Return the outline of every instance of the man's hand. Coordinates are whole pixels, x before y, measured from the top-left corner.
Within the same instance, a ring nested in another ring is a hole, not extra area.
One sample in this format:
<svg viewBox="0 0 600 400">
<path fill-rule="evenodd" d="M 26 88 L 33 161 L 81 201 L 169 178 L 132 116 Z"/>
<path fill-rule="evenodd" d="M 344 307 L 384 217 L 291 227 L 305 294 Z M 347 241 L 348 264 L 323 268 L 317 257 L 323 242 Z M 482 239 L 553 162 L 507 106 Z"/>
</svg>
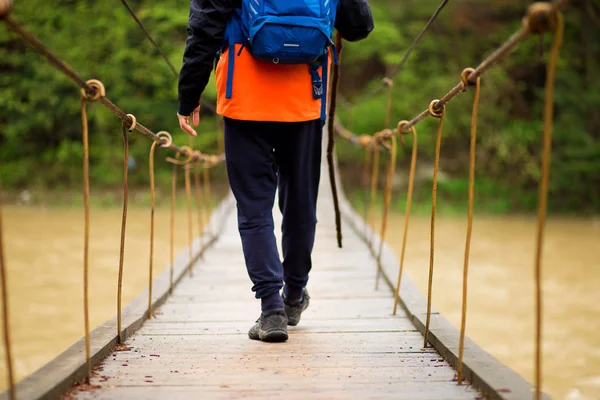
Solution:
<svg viewBox="0 0 600 400">
<path fill-rule="evenodd" d="M 183 116 L 178 113 L 177 112 L 177 116 L 179 121 L 180 128 L 187 133 L 192 136 L 197 137 L 197 132 L 190 126 L 189 121 L 189 116 Z M 200 122 L 200 105 L 192 112 L 193 125 L 198 126 Z"/>
</svg>

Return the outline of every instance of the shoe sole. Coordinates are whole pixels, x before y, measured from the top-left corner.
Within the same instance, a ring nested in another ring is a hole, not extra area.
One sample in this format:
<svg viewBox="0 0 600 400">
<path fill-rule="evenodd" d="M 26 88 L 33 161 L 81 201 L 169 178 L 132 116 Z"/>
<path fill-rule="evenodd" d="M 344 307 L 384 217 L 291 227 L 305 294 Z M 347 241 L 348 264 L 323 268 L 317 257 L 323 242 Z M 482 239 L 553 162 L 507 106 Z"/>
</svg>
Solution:
<svg viewBox="0 0 600 400">
<path fill-rule="evenodd" d="M 284 330 L 272 330 L 268 332 L 264 331 L 259 331 L 259 339 L 265 342 L 282 342 L 288 340 L 288 333 Z"/>
</svg>

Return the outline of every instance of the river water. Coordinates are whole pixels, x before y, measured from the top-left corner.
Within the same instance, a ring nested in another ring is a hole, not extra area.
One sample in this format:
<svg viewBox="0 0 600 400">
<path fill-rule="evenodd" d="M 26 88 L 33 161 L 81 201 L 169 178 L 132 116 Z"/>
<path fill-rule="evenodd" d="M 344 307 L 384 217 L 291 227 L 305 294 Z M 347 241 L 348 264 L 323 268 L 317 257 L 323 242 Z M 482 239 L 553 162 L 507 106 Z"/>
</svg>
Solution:
<svg viewBox="0 0 600 400">
<path fill-rule="evenodd" d="M 5 244 L 10 286 L 11 326 L 17 377 L 22 378 L 45 364 L 83 335 L 82 282 L 83 213 L 81 209 L 20 207 L 13 206 L 4 208 Z M 545 321 L 544 326 L 544 389 L 557 399 L 600 399 L 600 303 L 598 287 L 600 282 L 600 218 L 578 219 L 554 219 L 548 222 L 544 254 Z M 470 271 L 467 335 L 501 361 L 531 381 L 533 374 L 533 263 L 536 220 L 531 217 L 476 217 L 473 232 Z M 91 325 L 95 326 L 113 317 L 116 312 L 116 281 L 119 261 L 120 209 L 92 209 L 90 251 L 90 299 Z M 461 293 L 466 217 L 438 217 L 436 227 L 436 246 L 433 303 L 456 327 L 460 324 Z M 149 244 L 149 210 L 131 207 L 128 216 L 123 297 L 124 306 L 146 287 Z M 406 271 L 422 292 L 426 292 L 429 256 L 429 218 L 412 217 L 405 263 Z M 169 209 L 160 209 L 156 211 L 155 276 L 162 272 L 169 263 Z M 403 215 L 391 214 L 388 241 L 399 255 L 403 225 Z M 177 214 L 176 251 L 184 250 L 187 240 L 186 210 L 179 210 Z M 6 387 L 5 366 L 1 359 L 0 387 Z"/>
<path fill-rule="evenodd" d="M 583 399 L 600 399 L 600 263 L 600 218 L 550 218 L 547 224 L 543 256 L 544 324 L 543 386 L 545 391 L 555 398 L 568 400 Z M 534 329 L 534 250 L 537 218 L 516 216 L 482 217 L 475 216 L 472 234 L 468 294 L 467 334 L 480 346 L 529 380 L 533 381 Z M 460 326 L 462 298 L 462 277 L 466 232 L 466 217 L 437 217 L 436 222 L 434 277 L 432 303 L 456 328 Z M 430 217 L 411 217 L 404 270 L 422 292 L 426 293 L 428 284 Z M 400 255 L 404 221 L 404 215 L 393 214 L 389 220 L 388 242 L 398 256 Z"/>
</svg>

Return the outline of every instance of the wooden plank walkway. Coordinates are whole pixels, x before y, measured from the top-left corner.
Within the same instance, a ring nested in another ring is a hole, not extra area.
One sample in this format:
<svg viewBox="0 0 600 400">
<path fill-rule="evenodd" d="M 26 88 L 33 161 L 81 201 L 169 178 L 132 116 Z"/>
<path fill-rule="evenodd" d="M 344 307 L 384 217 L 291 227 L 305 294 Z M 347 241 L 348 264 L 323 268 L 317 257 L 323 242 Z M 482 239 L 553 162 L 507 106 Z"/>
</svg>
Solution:
<svg viewBox="0 0 600 400">
<path fill-rule="evenodd" d="M 131 350 L 112 353 L 99 367 L 91 383 L 102 388 L 93 391 L 75 393 L 78 399 L 239 399 L 380 399 L 384 398 L 419 399 L 477 399 L 477 393 L 471 386 L 457 386 L 453 379 L 456 373 L 433 349 L 422 349 L 423 338 L 404 314 L 391 315 L 393 297 L 384 283 L 378 291 L 374 290 L 375 264 L 365 244 L 349 229 L 344 229 L 344 249 L 337 249 L 328 181 L 324 175 L 319 203 L 319 218 L 313 268 L 308 287 L 312 303 L 304 313 L 299 326 L 289 328 L 290 336 L 288 342 L 271 344 L 248 339 L 247 331 L 259 315 L 261 305 L 250 290 L 251 284 L 246 272 L 234 212 L 225 219 L 226 229 L 216 245 L 195 265 L 193 278 L 184 278 L 164 305 L 158 310 L 156 318 L 148 322 L 126 342 Z M 275 221 L 281 221 L 278 211 Z"/>
</svg>

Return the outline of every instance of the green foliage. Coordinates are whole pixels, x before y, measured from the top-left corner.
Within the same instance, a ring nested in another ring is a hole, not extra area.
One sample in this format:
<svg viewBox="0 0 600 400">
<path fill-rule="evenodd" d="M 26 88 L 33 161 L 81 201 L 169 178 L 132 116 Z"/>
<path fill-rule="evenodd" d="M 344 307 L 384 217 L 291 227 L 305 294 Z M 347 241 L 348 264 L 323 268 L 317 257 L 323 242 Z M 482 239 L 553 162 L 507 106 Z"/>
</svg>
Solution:
<svg viewBox="0 0 600 400">
<path fill-rule="evenodd" d="M 179 128 L 176 120 L 177 100 L 177 79 L 119 2 L 109 5 L 105 2 L 74 1 L 52 2 L 32 0 L 27 2 L 16 2 L 12 15 L 85 79 L 98 78 L 105 84 L 108 98 L 124 110 L 137 116 L 138 121 L 156 132 L 163 129 L 172 132 L 177 144 L 187 144 L 188 138 Z M 0 30 L 0 117 L 0 174 L 5 186 L 10 188 L 78 186 L 81 181 L 81 133 L 79 89 L 36 52 L 3 26 Z M 93 187 L 107 187 L 120 185 L 122 181 L 123 150 L 120 121 L 100 104 L 89 104 L 91 178 Z M 144 1 L 132 2 L 138 14 L 176 68 L 180 65 L 186 34 L 189 1 L 171 0 L 156 2 Z M 136 133 L 130 135 L 131 153 L 136 162 L 130 181 L 132 185 L 148 184 L 147 161 L 150 141 Z M 203 116 L 202 135 L 194 144 L 206 151 L 216 151 L 217 125 L 213 116 Z M 170 177 L 170 169 L 164 165 L 165 152 L 157 150 L 157 179 L 165 183 Z M 214 89 L 204 95 L 214 98 Z"/>
<path fill-rule="evenodd" d="M 485 211 L 504 212 L 535 209 L 537 205 L 537 183 L 539 179 L 545 75 L 545 62 L 549 56 L 552 34 L 543 37 L 543 60 L 539 55 L 538 38 L 529 38 L 482 78 L 482 94 L 478 123 L 477 186 Z M 554 135 L 550 192 L 550 208 L 556 212 L 600 212 L 598 185 L 600 181 L 600 118 L 596 112 L 600 98 L 600 76 L 596 72 L 600 64 L 600 42 L 593 39 L 600 23 L 593 15 L 600 15 L 600 6 L 592 1 L 571 2 L 565 10 L 565 38 L 559 62 L 556 86 Z M 469 66 L 474 67 L 519 28 L 528 2 L 504 1 L 450 2 L 394 80 L 392 121 L 412 118 L 425 109 L 431 100 L 438 98 L 459 82 L 461 70 Z M 363 42 L 350 44 L 344 47 L 341 87 L 342 95 L 351 100 L 363 100 L 362 94 L 381 82 L 381 78 L 394 66 L 435 9 L 437 2 L 413 1 L 396 2 L 376 1 L 376 32 Z M 472 100 L 471 90 L 448 104 L 443 138 L 441 168 L 449 177 L 447 182 L 440 183 L 440 192 L 445 200 L 457 205 L 466 201 Z M 359 133 L 371 133 L 384 127 L 387 92 L 339 112 L 343 122 L 352 130 Z M 420 161 L 432 163 L 434 152 L 437 121 L 429 120 L 417 125 Z M 347 144 L 339 144 L 340 166 L 356 173 L 362 160 L 362 152 Z M 407 174 L 411 143 L 399 156 L 400 174 Z"/>
<path fill-rule="evenodd" d="M 166 130 L 172 132 L 177 143 L 187 144 L 188 138 L 178 127 L 175 115 L 177 107 L 177 80 L 118 0 L 113 3 L 72 0 L 57 2 L 33 0 L 15 3 L 13 16 L 86 79 L 102 79 L 110 99 L 153 131 Z M 8 189 L 39 188 L 50 190 L 79 188 L 81 180 L 81 133 L 79 89 L 5 27 L 0 27 L 0 178 Z M 538 39 L 529 38 L 483 77 L 478 139 L 477 168 L 477 200 L 481 211 L 505 212 L 536 209 L 537 203 L 545 74 L 544 61 L 548 58 L 552 37 L 548 34 L 543 36 L 544 59 L 538 55 Z M 565 10 L 566 31 L 557 76 L 550 204 L 553 211 L 600 211 L 600 115 L 596 111 L 600 105 L 600 42 L 596 40 L 599 24 L 600 6 L 592 0 L 571 2 Z M 432 99 L 437 98 L 457 84 L 463 67 L 474 67 L 519 28 L 529 1 L 482 0 L 474 2 L 450 2 L 394 79 L 392 120 L 410 119 L 425 109 Z M 398 62 L 437 6 L 437 1 L 403 0 L 370 0 L 377 28 L 367 40 L 344 44 L 341 89 L 344 98 L 354 102 L 380 84 L 382 77 Z M 446 179 L 440 183 L 441 198 L 462 210 L 466 195 L 472 90 L 448 104 L 441 163 Z M 89 104 L 92 187 L 113 189 L 122 183 L 122 143 L 119 120 L 99 104 Z M 179 68 L 185 43 L 189 2 L 182 0 L 133 1 L 134 9 L 175 66 Z M 338 107 L 341 120 L 354 132 L 370 133 L 384 128 L 387 92 L 361 102 L 350 109 Z M 347 188 L 356 189 L 365 183 L 351 179 L 362 170 L 363 151 L 338 140 L 338 154 Z M 148 182 L 147 160 L 150 140 L 137 134 L 130 134 L 131 154 L 136 162 L 130 177 L 131 186 L 145 186 Z M 420 164 L 432 163 L 437 122 L 430 119 L 417 126 Z M 204 114 L 199 136 L 193 147 L 216 153 L 218 132 L 215 118 Z M 170 169 L 163 159 L 168 154 L 158 150 L 156 172 L 159 185 L 168 185 Z M 409 139 L 406 148 L 399 153 L 399 174 L 406 175 L 412 143 Z M 428 208 L 427 180 L 422 177 L 416 208 Z M 203 97 L 213 100 L 216 96 L 213 79 Z M 402 187 L 394 198 L 402 198 Z M 217 172 L 224 181 L 223 170 Z"/>
</svg>

